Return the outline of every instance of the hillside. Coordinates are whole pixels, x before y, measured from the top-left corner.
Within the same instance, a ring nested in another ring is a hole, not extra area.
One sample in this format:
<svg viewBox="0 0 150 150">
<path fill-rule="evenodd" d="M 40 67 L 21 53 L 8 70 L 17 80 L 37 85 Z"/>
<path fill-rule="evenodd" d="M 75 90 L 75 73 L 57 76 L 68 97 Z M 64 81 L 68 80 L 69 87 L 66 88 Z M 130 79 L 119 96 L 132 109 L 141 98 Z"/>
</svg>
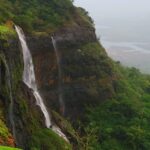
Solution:
<svg viewBox="0 0 150 150">
<path fill-rule="evenodd" d="M 12 21 L 16 24 L 22 27 L 25 31 L 30 32 L 30 33 L 35 31 L 38 32 L 55 32 L 53 31 L 58 29 L 56 28 L 61 28 L 62 26 L 71 25 L 77 22 L 75 20 L 76 16 L 81 23 L 88 19 L 80 19 L 84 14 L 84 10 L 80 9 L 78 10 L 75 8 L 70 0 L 32 0 L 34 1 L 28 0 L 25 1 L 21 0 L 1 0 L 0 3 L 0 22 L 5 24 L 7 22 Z M 78 12 L 82 12 L 82 16 L 78 15 L 80 13 Z"/>
<path fill-rule="evenodd" d="M 92 20 L 84 9 L 74 7 L 71 0 L 29 0 L 25 1 L 21 0 L 0 0 L 0 145 L 20 148 L 26 150 L 53 150 L 57 149 L 64 150 L 109 150 L 113 149 L 118 150 L 148 150 L 150 146 L 150 111 L 150 76 L 141 74 L 136 68 L 125 68 L 119 63 L 112 60 L 107 55 L 103 47 L 96 37 L 94 25 Z M 23 48 L 30 51 L 33 62 L 33 71 L 30 59 L 29 68 L 30 72 L 35 72 L 35 79 L 37 85 L 37 89 L 28 86 L 23 80 L 23 76 L 26 65 L 24 59 Z M 51 127 L 46 127 L 44 114 L 37 103 L 37 97 L 33 94 L 36 89 L 46 107 L 52 123 Z M 58 126 L 62 132 L 67 136 L 68 142 L 59 136 L 58 133 L 53 130 L 52 126 Z M 23 36 L 24 30 L 26 38 L 21 40 L 13 25 L 19 25 L 23 30 L 19 33 Z"/>
</svg>

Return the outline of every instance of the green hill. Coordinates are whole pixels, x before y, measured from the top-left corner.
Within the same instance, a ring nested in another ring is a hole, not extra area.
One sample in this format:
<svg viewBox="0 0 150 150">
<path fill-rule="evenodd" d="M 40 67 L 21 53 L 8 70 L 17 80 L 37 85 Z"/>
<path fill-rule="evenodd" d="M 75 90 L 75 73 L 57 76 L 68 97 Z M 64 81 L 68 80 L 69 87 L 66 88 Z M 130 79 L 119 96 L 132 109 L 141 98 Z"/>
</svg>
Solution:
<svg viewBox="0 0 150 150">
<path fill-rule="evenodd" d="M 150 144 L 150 76 L 142 74 L 135 68 L 125 68 L 118 62 L 113 61 L 108 55 L 96 36 L 93 21 L 86 11 L 81 8 L 77 8 L 73 5 L 71 0 L 0 0 L 0 145 L 6 145 L 12 147 L 16 146 L 26 150 L 94 150 L 149 150 Z M 20 26 L 25 33 L 28 46 L 29 46 L 33 60 L 38 88 L 51 115 L 53 123 L 58 125 L 66 135 L 68 137 L 69 143 L 56 134 L 50 129 L 46 129 L 44 122 L 44 117 L 40 109 L 36 104 L 32 91 L 22 82 L 23 64 L 22 51 L 19 40 L 13 26 L 14 23 Z M 58 98 L 59 92 L 58 88 L 59 84 L 58 65 L 51 37 L 55 38 L 57 47 L 59 53 L 62 76 L 61 80 L 63 92 L 64 108 L 60 106 Z M 9 78 L 11 82 L 12 93 L 14 104 L 14 118 L 16 133 L 16 137 L 12 136 L 12 129 L 9 118 L 10 99 L 7 70 L 9 68 L 11 74 Z M 0 149 L 10 149 L 6 147 L 0 147 Z"/>
</svg>

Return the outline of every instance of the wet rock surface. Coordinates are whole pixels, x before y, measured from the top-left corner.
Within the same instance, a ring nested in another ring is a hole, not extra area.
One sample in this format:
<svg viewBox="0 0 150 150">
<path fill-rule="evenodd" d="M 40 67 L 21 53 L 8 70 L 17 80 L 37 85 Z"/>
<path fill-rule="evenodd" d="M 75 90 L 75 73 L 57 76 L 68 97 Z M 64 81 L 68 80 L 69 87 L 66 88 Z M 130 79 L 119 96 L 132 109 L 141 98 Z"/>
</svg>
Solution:
<svg viewBox="0 0 150 150">
<path fill-rule="evenodd" d="M 48 34 L 37 36 L 27 36 L 27 42 L 33 58 L 34 67 L 38 89 L 44 101 L 49 112 L 53 110 L 61 115 L 61 107 L 59 103 L 59 97 L 58 66 L 56 56 L 51 38 L 51 35 L 56 40 L 57 48 L 59 54 L 60 60 L 60 65 L 62 73 L 62 85 L 63 97 L 65 108 L 64 117 L 68 118 L 74 123 L 78 119 L 84 119 L 84 114 L 85 110 L 88 105 L 96 105 L 101 102 L 113 95 L 113 91 L 111 91 L 113 82 L 112 75 L 113 77 L 112 68 L 105 61 L 107 58 L 106 54 L 97 54 L 100 56 L 92 56 L 92 53 L 87 51 L 83 51 L 83 47 L 91 43 L 97 43 L 97 39 L 93 27 L 85 27 L 76 25 L 71 27 L 62 28 L 52 34 Z M 2 42 L 0 52 L 3 52 L 9 65 L 10 70 L 12 75 L 11 80 L 13 87 L 13 96 L 15 109 L 14 110 L 14 115 L 15 123 L 17 131 L 16 140 L 17 144 L 27 150 L 26 144 L 28 141 L 31 134 L 40 127 L 42 128 L 46 126 L 44 126 L 44 117 L 36 103 L 31 89 L 28 88 L 22 81 L 23 65 L 22 52 L 20 44 L 18 39 L 9 40 L 9 44 L 6 48 Z M 103 88 L 103 84 L 102 79 L 105 82 L 110 81 L 107 89 Z M 10 102 L 6 101 L 6 105 L 8 106 Z M 105 75 L 107 77 L 105 80 L 103 79 Z M 3 95 L 4 97 L 8 97 L 8 95 Z M 92 51 L 91 48 L 87 48 Z M 55 117 L 54 120 L 58 120 Z M 97 53 L 101 53 L 101 51 Z"/>
</svg>

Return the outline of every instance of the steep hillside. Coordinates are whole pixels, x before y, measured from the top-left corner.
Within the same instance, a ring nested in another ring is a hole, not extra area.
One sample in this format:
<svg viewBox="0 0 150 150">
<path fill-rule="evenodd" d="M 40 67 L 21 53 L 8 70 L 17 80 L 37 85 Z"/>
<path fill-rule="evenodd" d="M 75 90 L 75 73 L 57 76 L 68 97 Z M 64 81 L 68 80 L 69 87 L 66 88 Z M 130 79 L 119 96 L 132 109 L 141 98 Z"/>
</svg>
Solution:
<svg viewBox="0 0 150 150">
<path fill-rule="evenodd" d="M 149 113 L 150 83 L 150 77 L 142 74 L 134 68 L 130 69 L 123 68 L 121 65 L 111 60 L 107 55 L 104 49 L 97 39 L 92 20 L 84 9 L 74 7 L 70 0 L 29 0 L 25 1 L 19 0 L 0 0 L 0 111 L 0 144 L 6 146 L 18 147 L 27 150 L 53 150 L 57 149 L 64 150 L 68 150 L 72 149 L 79 150 L 100 150 L 115 149 L 120 150 L 137 149 L 148 150 L 150 145 L 149 141 L 150 135 L 149 121 L 150 117 Z M 67 137 L 69 142 L 63 139 L 50 128 L 46 128 L 44 116 L 39 106 L 37 105 L 36 98 L 33 93 L 33 89 L 31 89 L 24 83 L 22 78 L 24 67 L 22 46 L 14 28 L 14 24 L 19 25 L 25 33 L 26 37 L 26 41 L 32 56 L 34 68 L 38 89 L 41 96 L 51 117 L 52 125 L 57 125 Z"/>
<path fill-rule="evenodd" d="M 4 23 L 9 20 L 13 21 L 17 24 L 23 27 L 28 31 L 34 30 L 42 31 L 42 30 L 46 31 L 47 29 L 50 30 L 51 30 L 51 28 L 59 27 L 64 24 L 65 21 L 66 23 L 66 20 L 71 20 L 71 14 L 70 16 L 71 11 L 73 8 L 73 6 L 70 0 L 62 0 L 64 1 L 58 0 L 33 0 L 35 1 L 27 0 L 26 1 L 20 0 L 1 0 L 0 3 L 0 22 L 2 22 Z"/>
<path fill-rule="evenodd" d="M 20 26 L 26 31 L 30 32 L 52 32 L 58 28 L 60 28 L 63 26 L 74 24 L 76 21 L 73 19 L 77 17 L 82 23 L 90 19 L 91 21 L 93 20 L 89 17 L 85 17 L 84 20 L 80 18 L 86 14 L 86 12 L 82 9 L 77 10 L 73 5 L 71 1 L 72 0 L 25 0 L 27 1 L 19 0 L 1 0 L 0 3 L 0 21 L 1 23 L 5 23 L 11 21 Z M 79 13 L 83 15 L 79 17 Z"/>
<path fill-rule="evenodd" d="M 92 131 L 91 135 L 96 135 L 90 139 L 95 142 L 88 144 L 94 149 L 100 149 L 105 150 L 109 149 L 124 150 L 131 150 L 135 149 L 148 150 L 150 146 L 149 137 L 150 139 L 150 127 L 149 129 L 150 121 L 149 123 L 150 115 L 149 109 L 150 107 L 150 76 L 142 75 L 137 69 L 133 68 L 129 69 L 130 68 L 123 68 L 117 64 L 116 69 L 119 70 L 120 78 L 116 81 L 114 85 L 115 91 L 115 96 L 102 104 L 94 108 L 88 110 L 87 120 L 86 124 L 87 128 L 87 132 Z"/>
</svg>

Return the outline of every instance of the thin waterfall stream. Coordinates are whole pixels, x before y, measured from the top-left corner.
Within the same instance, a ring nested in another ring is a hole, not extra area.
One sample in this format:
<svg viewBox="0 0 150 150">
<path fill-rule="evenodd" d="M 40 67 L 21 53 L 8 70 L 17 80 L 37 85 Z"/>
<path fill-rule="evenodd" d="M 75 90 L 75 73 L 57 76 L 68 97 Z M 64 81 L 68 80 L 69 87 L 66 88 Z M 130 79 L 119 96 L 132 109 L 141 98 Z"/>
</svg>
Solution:
<svg viewBox="0 0 150 150">
<path fill-rule="evenodd" d="M 51 125 L 50 115 L 49 114 L 46 107 L 40 94 L 39 94 L 36 82 L 34 70 L 34 67 L 31 54 L 26 42 L 26 39 L 22 29 L 20 27 L 16 26 L 15 27 L 16 31 L 18 35 L 22 48 L 23 52 L 24 65 L 23 78 L 24 83 L 31 89 L 33 90 L 33 94 L 35 97 L 37 105 L 41 108 L 41 110 L 43 113 L 44 114 L 46 127 L 49 128 Z"/>
<path fill-rule="evenodd" d="M 15 128 L 14 115 L 14 104 L 12 92 L 11 76 L 10 71 L 8 65 L 6 61 L 4 61 L 4 64 L 6 68 L 6 77 L 8 89 L 10 102 L 9 107 L 9 113 L 8 111 L 9 115 L 9 119 L 11 126 L 13 136 L 16 141 L 16 132 Z"/>
<path fill-rule="evenodd" d="M 58 85 L 59 83 L 58 87 L 59 85 L 58 92 L 59 96 L 60 110 L 63 115 L 65 111 L 65 105 L 63 99 L 63 95 L 62 80 L 62 72 L 60 62 L 61 64 L 60 59 L 60 58 L 56 43 L 56 39 L 55 41 L 54 37 L 51 37 L 52 41 L 56 56 L 58 68 Z"/>
<path fill-rule="evenodd" d="M 22 48 L 23 53 L 24 65 L 23 80 L 26 85 L 33 90 L 33 94 L 35 97 L 37 105 L 38 105 L 43 113 L 44 114 L 46 127 L 49 128 L 51 127 L 54 132 L 58 134 L 58 135 L 62 137 L 67 141 L 68 141 L 67 137 L 62 133 L 61 129 L 51 123 L 51 118 L 46 107 L 42 98 L 38 90 L 38 89 L 35 76 L 34 67 L 31 54 L 26 41 L 26 38 L 23 31 L 19 26 L 15 26 L 16 31 L 18 35 Z"/>
<path fill-rule="evenodd" d="M 15 140 L 15 141 L 17 145 L 16 132 L 15 124 L 14 117 L 14 102 L 13 98 L 12 89 L 11 76 L 9 67 L 6 60 L 4 59 L 3 58 L 4 56 L 5 58 L 4 54 L 2 58 L 2 59 L 6 70 L 6 77 L 5 75 L 6 79 L 8 88 L 9 96 L 9 98 L 10 102 L 8 112 L 10 124 L 10 127 L 12 131 L 12 134 Z"/>
</svg>

